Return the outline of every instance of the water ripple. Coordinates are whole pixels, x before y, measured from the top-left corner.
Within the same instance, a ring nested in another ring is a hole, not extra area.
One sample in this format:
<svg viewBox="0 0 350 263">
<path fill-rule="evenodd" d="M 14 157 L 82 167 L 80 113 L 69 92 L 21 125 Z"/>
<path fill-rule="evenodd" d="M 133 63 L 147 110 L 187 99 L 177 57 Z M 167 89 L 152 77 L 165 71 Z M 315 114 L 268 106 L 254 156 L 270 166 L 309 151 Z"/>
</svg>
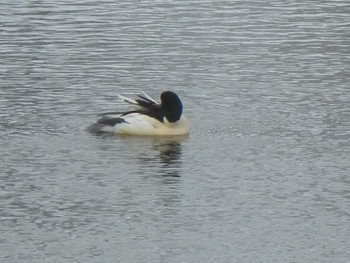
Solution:
<svg viewBox="0 0 350 263">
<path fill-rule="evenodd" d="M 192 1 L 73 1 L 60 0 L 51 2 L 31 1 L 8 1 L 0 6 L 1 41 L 0 58 L 0 144 L 2 161 L 0 179 L 1 262 L 97 262 L 144 262 L 230 261 L 303 262 L 345 262 L 350 256 L 348 251 L 349 157 L 349 73 L 348 5 L 346 1 L 217 1 L 206 0 Z M 125 138 L 90 134 L 85 131 L 100 112 L 125 109 L 117 100 L 116 93 L 131 95 L 142 89 L 157 99 L 161 90 L 175 90 L 183 100 L 185 113 L 191 122 L 191 135 L 184 139 Z"/>
</svg>

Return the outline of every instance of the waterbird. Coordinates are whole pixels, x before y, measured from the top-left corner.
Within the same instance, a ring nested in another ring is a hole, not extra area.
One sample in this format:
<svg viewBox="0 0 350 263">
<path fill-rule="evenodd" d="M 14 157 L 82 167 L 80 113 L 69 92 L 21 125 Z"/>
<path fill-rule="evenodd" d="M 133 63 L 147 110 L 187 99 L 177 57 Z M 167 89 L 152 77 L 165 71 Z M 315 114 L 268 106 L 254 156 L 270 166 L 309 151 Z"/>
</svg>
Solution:
<svg viewBox="0 0 350 263">
<path fill-rule="evenodd" d="M 143 91 L 135 100 L 119 94 L 116 95 L 122 100 L 135 108 L 124 112 L 107 112 L 98 115 L 100 119 L 90 127 L 90 131 L 99 132 L 109 132 L 126 135 L 140 135 L 163 136 L 168 136 L 187 135 L 189 132 L 189 123 L 187 119 L 183 114 L 183 105 L 177 94 L 171 91 L 163 91 L 160 96 L 160 103 L 157 102 L 145 93 Z"/>
</svg>

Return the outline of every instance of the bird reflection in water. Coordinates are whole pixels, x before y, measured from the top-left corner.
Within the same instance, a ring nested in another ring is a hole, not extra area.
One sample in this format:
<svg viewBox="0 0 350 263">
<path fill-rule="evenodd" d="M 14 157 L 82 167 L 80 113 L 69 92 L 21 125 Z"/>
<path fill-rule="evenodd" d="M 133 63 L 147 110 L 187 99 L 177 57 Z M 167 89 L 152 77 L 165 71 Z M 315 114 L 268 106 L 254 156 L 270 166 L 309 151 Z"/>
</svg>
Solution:
<svg viewBox="0 0 350 263">
<path fill-rule="evenodd" d="M 180 177 L 179 173 L 181 166 L 181 157 L 182 151 L 181 140 L 185 138 L 179 138 L 173 139 L 175 138 L 171 139 L 167 139 L 166 141 L 162 142 L 158 145 L 159 149 L 159 158 L 161 165 L 162 163 L 163 172 L 164 172 L 163 176 L 176 177 Z"/>
<path fill-rule="evenodd" d="M 160 176 L 169 178 L 169 184 L 172 178 L 180 177 L 181 169 L 182 143 L 188 139 L 188 135 L 174 136 L 160 136 L 155 137 L 149 136 L 140 136 L 120 135 L 117 137 L 109 133 L 92 133 L 102 139 L 111 139 L 109 138 L 121 139 L 121 147 L 118 147 L 118 156 L 120 157 L 125 156 L 128 160 L 128 162 L 132 167 L 133 159 L 138 161 L 140 174 L 149 177 Z M 110 146 L 108 143 L 108 149 Z"/>
<path fill-rule="evenodd" d="M 153 138 L 152 155 L 142 155 L 138 158 L 141 162 L 143 170 L 147 170 L 147 174 L 154 174 L 155 173 L 164 177 L 172 178 L 176 177 L 180 177 L 181 169 L 181 163 L 182 147 L 181 143 L 186 140 L 189 136 L 178 136 L 174 137 L 173 136 L 169 137 L 159 137 Z M 156 172 L 153 168 L 157 168 Z"/>
</svg>

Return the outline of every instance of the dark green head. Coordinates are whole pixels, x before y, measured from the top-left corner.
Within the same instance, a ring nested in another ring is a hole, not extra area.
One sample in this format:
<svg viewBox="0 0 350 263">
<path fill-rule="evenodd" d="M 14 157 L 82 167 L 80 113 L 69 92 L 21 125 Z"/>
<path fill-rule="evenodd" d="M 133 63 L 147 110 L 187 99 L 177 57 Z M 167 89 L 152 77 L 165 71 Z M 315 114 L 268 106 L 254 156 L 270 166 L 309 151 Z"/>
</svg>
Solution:
<svg viewBox="0 0 350 263">
<path fill-rule="evenodd" d="M 166 91 L 161 93 L 161 107 L 165 115 L 166 119 L 170 122 L 175 122 L 179 120 L 182 114 L 183 107 L 182 104 L 181 100 L 179 98 L 174 92 L 170 91 Z"/>
</svg>

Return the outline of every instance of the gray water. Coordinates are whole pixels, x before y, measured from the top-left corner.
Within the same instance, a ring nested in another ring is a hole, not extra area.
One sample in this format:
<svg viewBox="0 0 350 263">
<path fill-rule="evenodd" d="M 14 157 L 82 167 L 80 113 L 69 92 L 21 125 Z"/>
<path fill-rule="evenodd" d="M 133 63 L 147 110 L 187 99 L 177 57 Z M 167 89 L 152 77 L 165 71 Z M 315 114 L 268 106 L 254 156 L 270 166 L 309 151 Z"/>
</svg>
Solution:
<svg viewBox="0 0 350 263">
<path fill-rule="evenodd" d="M 331 1 L 193 1 L 53 1 L 15 0 L 2 3 L 0 7 L 0 221 L 0 262 L 337 262 L 349 262 L 350 232 L 350 98 L 349 75 L 350 70 L 349 5 L 347 0 Z M 101 136 L 87 132 L 86 128 L 95 121 L 97 113 L 125 109 L 116 97 L 117 93 L 131 96 L 142 90 L 157 99 L 162 90 L 174 90 L 182 98 L 187 116 L 192 126 L 189 138 L 153 138 Z"/>
</svg>

